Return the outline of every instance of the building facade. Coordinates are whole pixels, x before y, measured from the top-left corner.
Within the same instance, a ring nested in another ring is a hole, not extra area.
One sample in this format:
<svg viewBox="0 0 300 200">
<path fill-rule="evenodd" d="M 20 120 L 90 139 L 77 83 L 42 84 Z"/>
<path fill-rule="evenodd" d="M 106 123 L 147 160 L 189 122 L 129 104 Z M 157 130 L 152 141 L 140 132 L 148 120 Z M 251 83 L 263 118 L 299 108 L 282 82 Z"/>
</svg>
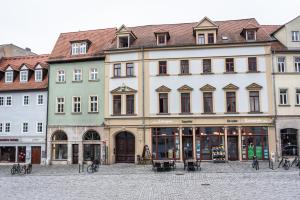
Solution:
<svg viewBox="0 0 300 200">
<path fill-rule="evenodd" d="M 274 43 L 272 47 L 273 67 L 274 89 L 276 118 L 277 148 L 279 156 L 300 156 L 300 89 L 300 15 L 298 17 L 278 28 L 272 35 L 276 38 L 278 42 Z"/>
<path fill-rule="evenodd" d="M 39 56 L 32 56 L 20 57 L 2 58 L 0 62 L 0 147 L 0 162 L 3 163 L 26 162 L 30 162 L 34 164 L 41 164 L 45 162 L 46 156 L 46 148 L 45 144 L 46 136 L 47 112 L 47 101 L 48 71 L 48 66 L 45 61 L 48 59 L 48 55 L 43 55 Z"/>
<path fill-rule="evenodd" d="M 94 160 L 96 159 L 106 161 L 106 137 L 104 132 L 104 59 L 102 51 L 108 43 L 109 37 L 111 30 L 97 30 L 89 32 L 65 33 L 60 35 L 49 59 L 50 67 L 49 92 L 48 133 L 47 137 L 48 145 L 47 154 L 49 163 L 54 164 L 75 164 Z"/>
</svg>

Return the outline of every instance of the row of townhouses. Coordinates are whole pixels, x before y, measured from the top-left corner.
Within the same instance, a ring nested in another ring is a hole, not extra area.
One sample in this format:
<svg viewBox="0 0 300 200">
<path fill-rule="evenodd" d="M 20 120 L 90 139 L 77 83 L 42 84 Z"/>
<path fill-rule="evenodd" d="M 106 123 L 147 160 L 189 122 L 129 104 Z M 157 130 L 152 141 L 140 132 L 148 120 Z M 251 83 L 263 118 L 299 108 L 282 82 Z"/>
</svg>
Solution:
<svg viewBox="0 0 300 200">
<path fill-rule="evenodd" d="M 75 164 L 100 159 L 108 164 L 122 162 L 133 163 L 137 161 L 137 156 L 142 155 L 146 147 L 149 147 L 153 159 L 174 159 L 180 161 L 187 158 L 206 160 L 212 160 L 212 149 L 216 147 L 225 149 L 226 160 L 250 161 L 255 154 L 260 160 L 268 160 L 273 153 L 278 157 L 285 156 L 298 156 L 300 152 L 300 16 L 283 25 L 260 25 L 254 18 L 222 21 L 213 21 L 206 17 L 199 22 L 191 23 L 152 25 L 129 27 L 122 25 L 119 29 L 113 28 L 74 32 L 60 34 L 51 54 L 14 57 L 3 57 L 0 61 L 0 162 L 31 162 L 37 164 Z"/>
</svg>

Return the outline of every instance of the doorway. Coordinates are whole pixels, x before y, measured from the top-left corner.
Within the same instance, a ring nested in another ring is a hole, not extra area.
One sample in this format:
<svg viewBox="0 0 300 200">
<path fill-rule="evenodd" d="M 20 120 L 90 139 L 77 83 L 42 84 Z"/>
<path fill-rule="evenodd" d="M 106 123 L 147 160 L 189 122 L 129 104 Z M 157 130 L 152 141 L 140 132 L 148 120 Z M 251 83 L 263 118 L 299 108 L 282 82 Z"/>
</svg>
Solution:
<svg viewBox="0 0 300 200">
<path fill-rule="evenodd" d="M 125 131 L 118 134 L 117 133 L 116 140 L 116 145 L 115 149 L 116 157 L 116 163 L 134 163 L 135 161 L 135 139 L 134 135 L 128 132 Z"/>
<path fill-rule="evenodd" d="M 238 136 L 228 136 L 227 138 L 227 142 L 228 148 L 227 146 L 228 152 L 228 160 L 233 161 L 239 160 L 238 143 Z"/>
<path fill-rule="evenodd" d="M 78 157 L 79 151 L 78 144 L 72 144 L 72 164 L 78 164 Z"/>
<path fill-rule="evenodd" d="M 183 136 L 182 139 L 182 146 L 183 152 L 182 150 L 183 155 L 182 155 L 184 160 L 187 159 L 193 159 L 193 137 L 191 136 Z"/>
<path fill-rule="evenodd" d="M 34 164 L 40 164 L 41 162 L 41 147 L 39 146 L 32 146 L 31 149 L 31 163 Z"/>
</svg>

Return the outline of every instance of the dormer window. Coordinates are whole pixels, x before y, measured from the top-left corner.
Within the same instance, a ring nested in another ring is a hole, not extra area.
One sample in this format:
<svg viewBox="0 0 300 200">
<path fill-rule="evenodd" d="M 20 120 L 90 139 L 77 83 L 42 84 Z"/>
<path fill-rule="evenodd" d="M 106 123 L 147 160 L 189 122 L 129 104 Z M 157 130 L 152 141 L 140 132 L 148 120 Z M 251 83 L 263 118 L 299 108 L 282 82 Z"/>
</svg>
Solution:
<svg viewBox="0 0 300 200">
<path fill-rule="evenodd" d="M 157 45 L 166 45 L 166 41 L 167 39 L 166 38 L 166 34 L 158 34 L 157 37 Z"/>
<path fill-rule="evenodd" d="M 43 73 L 41 69 L 37 70 L 35 70 L 35 81 L 37 82 L 42 81 L 42 73 Z"/>
<path fill-rule="evenodd" d="M 214 34 L 215 33 L 208 33 L 208 44 L 212 44 L 215 43 Z"/>
<path fill-rule="evenodd" d="M 205 44 L 205 35 L 203 34 L 198 34 L 198 44 L 203 45 L 201 44 Z"/>
<path fill-rule="evenodd" d="M 298 41 L 300 41 L 300 32 L 298 31 L 292 31 L 292 40 L 293 42 Z"/>
<path fill-rule="evenodd" d="M 20 71 L 20 82 L 27 82 L 28 80 L 28 70 L 22 70 L 24 71 Z"/>
<path fill-rule="evenodd" d="M 13 71 L 8 71 L 6 72 L 5 73 L 5 82 L 8 83 L 12 83 L 13 81 Z"/>
<path fill-rule="evenodd" d="M 86 54 L 87 52 L 87 42 L 78 42 L 76 43 L 72 43 L 72 53 L 71 51 L 72 55 Z"/>
<path fill-rule="evenodd" d="M 126 36 L 119 36 L 118 39 L 118 48 L 129 48 L 129 45 L 130 41 L 128 40 L 130 40 L 128 35 Z"/>
<path fill-rule="evenodd" d="M 246 39 L 247 41 L 256 40 L 256 31 L 254 30 L 246 30 Z"/>
</svg>

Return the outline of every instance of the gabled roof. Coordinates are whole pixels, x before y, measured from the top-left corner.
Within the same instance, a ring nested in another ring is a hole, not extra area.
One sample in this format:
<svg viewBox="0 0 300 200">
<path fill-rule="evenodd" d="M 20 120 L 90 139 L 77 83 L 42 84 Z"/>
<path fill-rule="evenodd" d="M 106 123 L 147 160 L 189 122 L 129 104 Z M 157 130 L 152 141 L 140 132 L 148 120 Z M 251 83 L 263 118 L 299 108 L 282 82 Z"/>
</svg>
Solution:
<svg viewBox="0 0 300 200">
<path fill-rule="evenodd" d="M 230 83 L 231 84 L 229 84 L 222 89 L 225 90 L 237 90 L 240 88 L 235 85 Z"/>
<path fill-rule="evenodd" d="M 253 83 L 246 87 L 247 90 L 261 90 L 262 89 L 262 85 L 261 87 L 260 85 L 256 83 Z"/>
<path fill-rule="evenodd" d="M 184 85 L 177 89 L 179 92 L 189 91 L 193 91 L 193 87 L 192 89 L 191 87 L 187 85 Z"/>
<path fill-rule="evenodd" d="M 206 28 L 204 27 L 209 28 L 218 28 L 218 25 L 207 17 L 206 15 L 201 21 L 200 19 L 200 23 L 199 21 L 194 28 L 194 29 L 199 28 Z"/>
<path fill-rule="evenodd" d="M 120 34 L 130 34 L 134 39 L 138 39 L 137 38 L 133 31 L 128 28 L 123 24 L 117 31 L 116 33 L 117 35 Z"/>
<path fill-rule="evenodd" d="M 171 90 L 171 89 L 163 85 L 161 86 L 155 90 L 157 91 L 155 92 L 170 92 Z"/>
<path fill-rule="evenodd" d="M 125 85 L 121 85 L 123 86 L 118 87 L 110 92 L 113 94 L 117 94 L 128 93 L 134 93 L 138 92 L 136 90 L 129 87 Z"/>
<path fill-rule="evenodd" d="M 202 91 L 215 91 L 216 89 L 216 88 L 208 84 L 205 85 L 199 89 Z"/>
<path fill-rule="evenodd" d="M 298 16 L 284 24 L 284 25 L 279 26 L 278 28 L 271 33 L 271 35 L 273 35 L 284 27 L 291 22 L 295 20 L 300 17 L 300 15 L 298 15 Z"/>
</svg>

